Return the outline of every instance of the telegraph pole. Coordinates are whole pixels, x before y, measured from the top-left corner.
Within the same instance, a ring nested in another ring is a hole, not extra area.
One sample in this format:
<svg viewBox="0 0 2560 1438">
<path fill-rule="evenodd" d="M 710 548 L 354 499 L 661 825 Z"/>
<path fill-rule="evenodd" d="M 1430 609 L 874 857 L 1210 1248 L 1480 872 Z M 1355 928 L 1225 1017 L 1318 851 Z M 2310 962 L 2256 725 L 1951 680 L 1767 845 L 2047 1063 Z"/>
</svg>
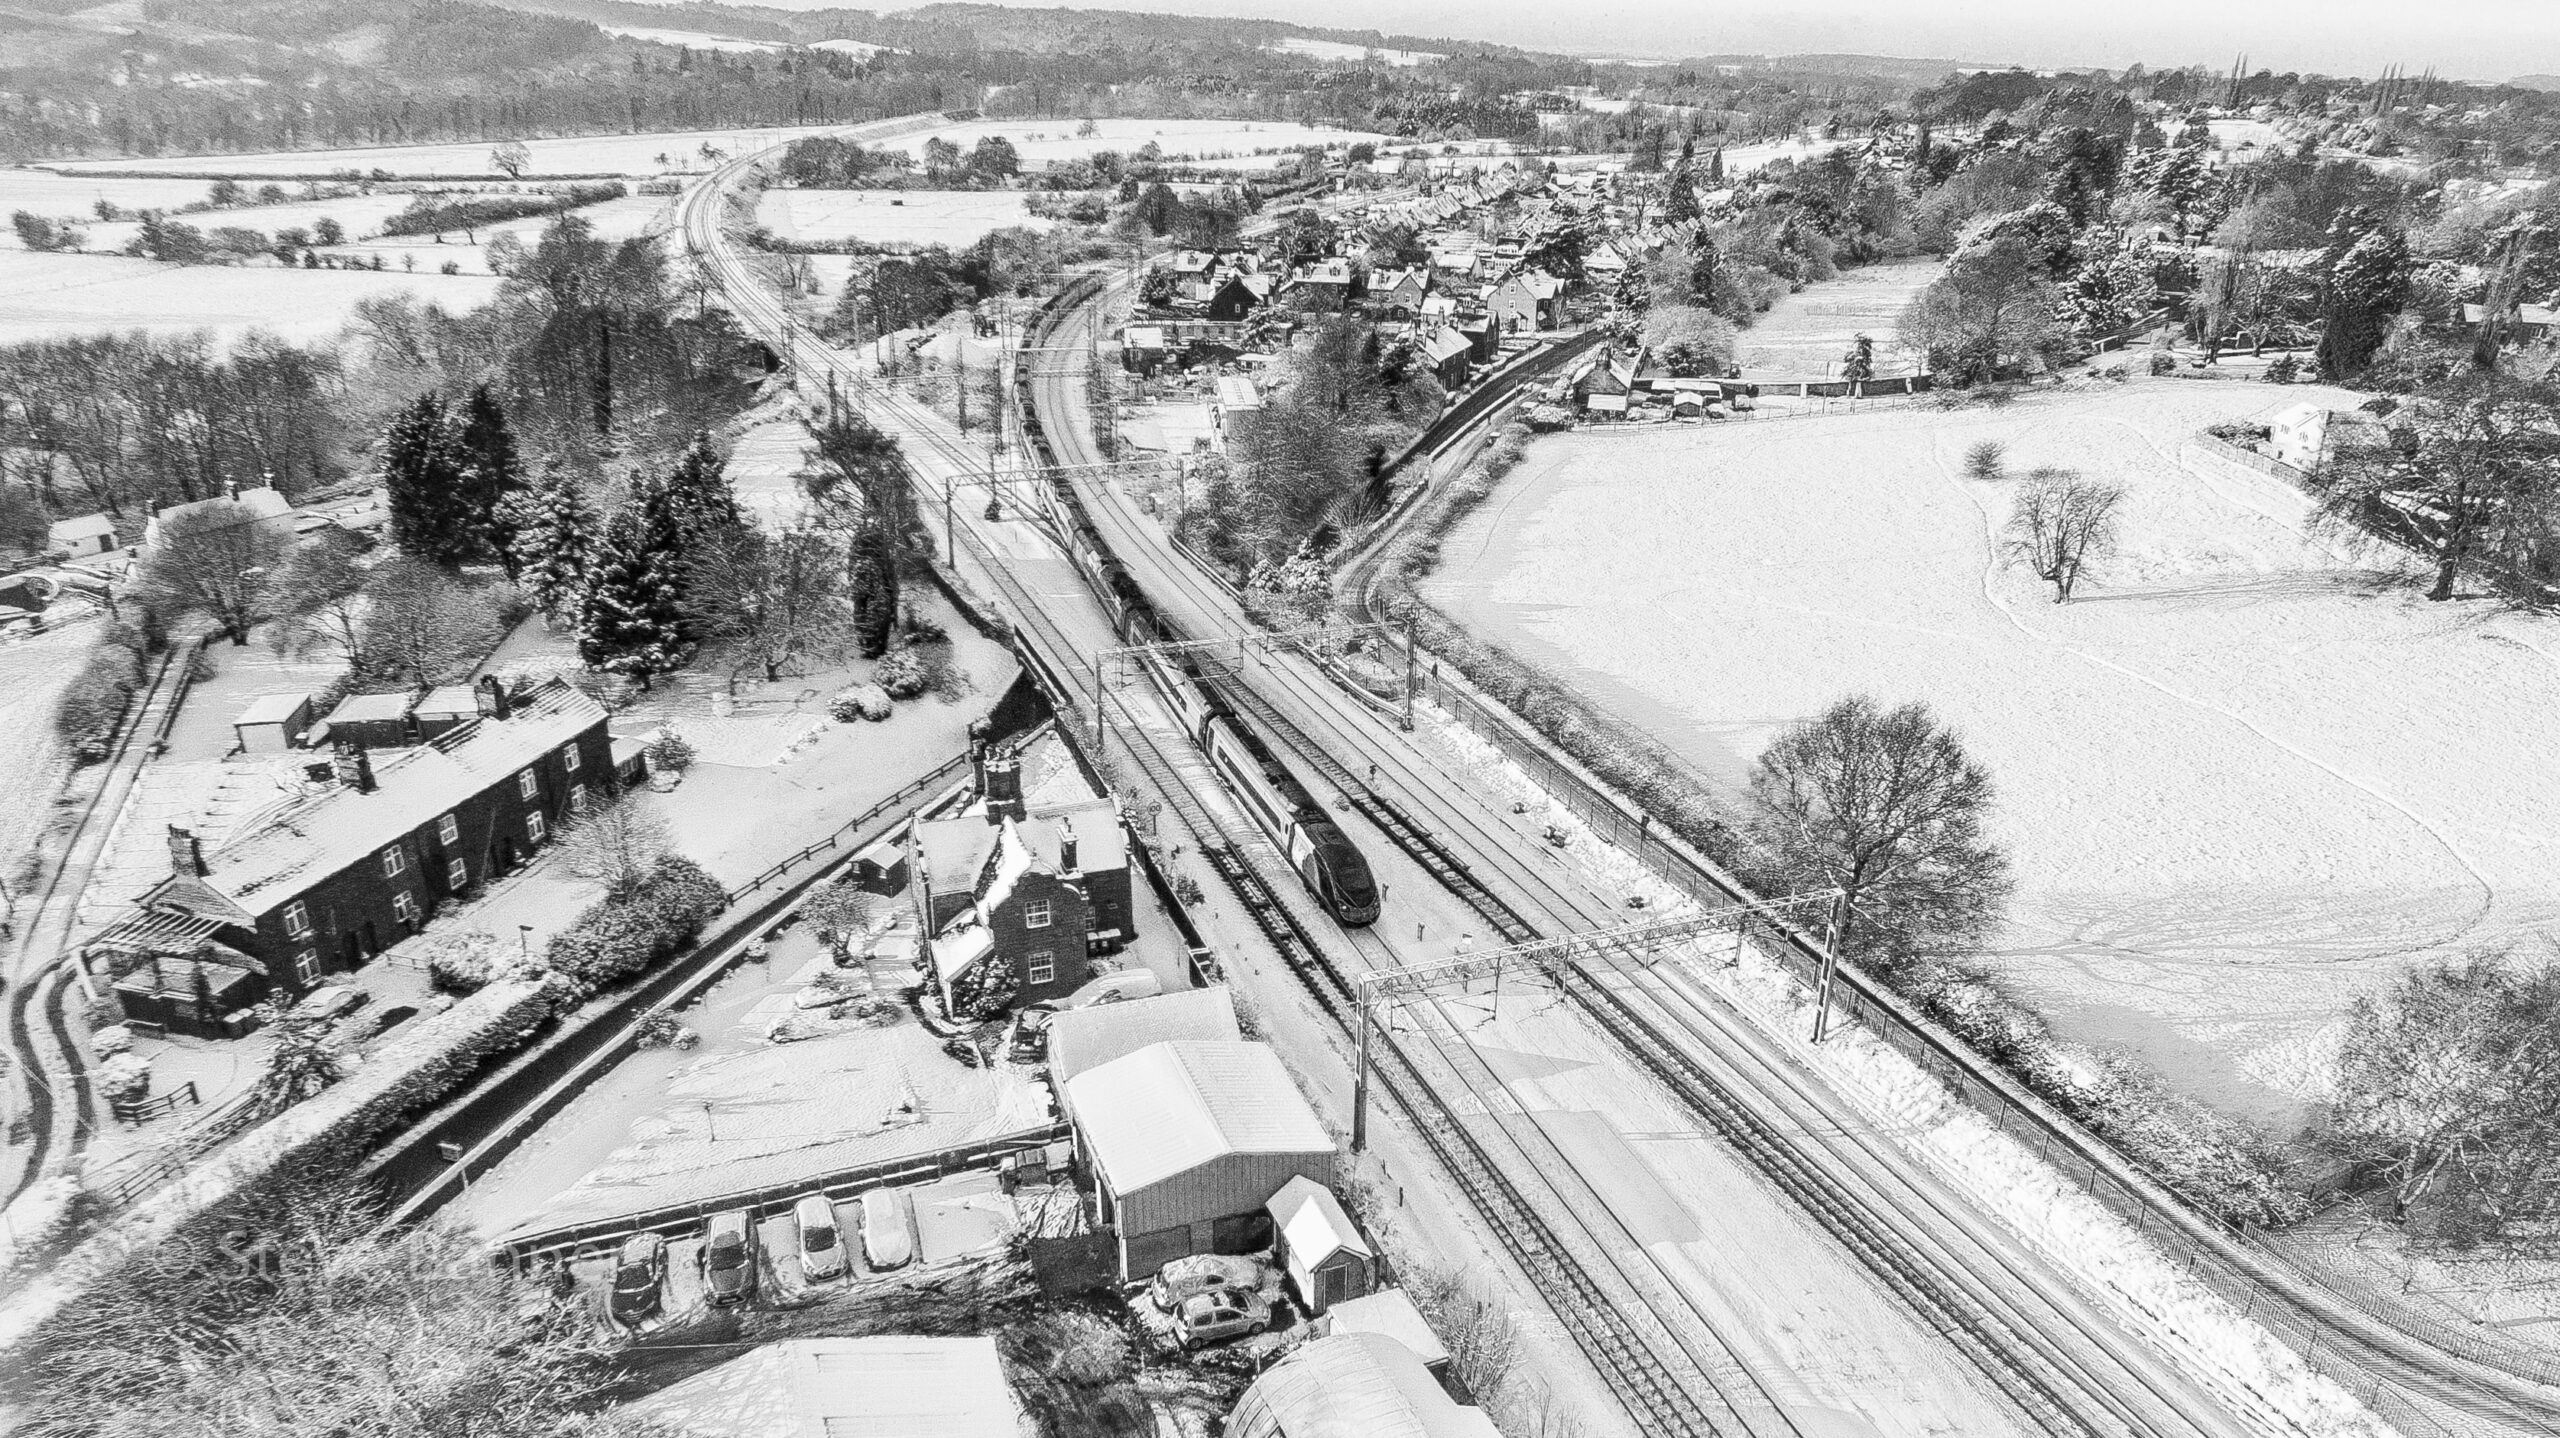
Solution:
<svg viewBox="0 0 2560 1438">
<path fill-rule="evenodd" d="M 1373 993 L 1370 977 L 1364 975 L 1358 982 L 1355 994 L 1356 1020 L 1358 1024 L 1358 1043 L 1350 1149 L 1355 1155 L 1366 1150 L 1366 1116 L 1371 1067 L 1371 1031 L 1374 1020 L 1372 1009 Z"/>
<path fill-rule="evenodd" d="M 1845 889 L 1834 894 L 1830 907 L 1816 992 L 1816 1012 L 1811 1040 L 1818 1044 L 1825 1040 L 1829 1026 L 1831 999 L 1836 979 L 1838 960 L 1837 954 L 1848 906 L 1848 895 Z"/>
<path fill-rule="evenodd" d="M 1415 697 L 1418 679 L 1418 666 L 1412 613 L 1408 611 L 1404 622 L 1405 678 L 1403 712 L 1401 726 L 1406 733 L 1415 730 Z"/>
</svg>

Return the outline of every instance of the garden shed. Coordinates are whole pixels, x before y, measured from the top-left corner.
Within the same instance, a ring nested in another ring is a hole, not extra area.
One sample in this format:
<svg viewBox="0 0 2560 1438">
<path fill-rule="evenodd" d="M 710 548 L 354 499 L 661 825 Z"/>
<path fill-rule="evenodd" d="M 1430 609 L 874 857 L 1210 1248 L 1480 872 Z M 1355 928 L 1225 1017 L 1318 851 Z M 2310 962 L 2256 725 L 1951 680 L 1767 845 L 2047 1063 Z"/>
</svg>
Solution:
<svg viewBox="0 0 2560 1438">
<path fill-rule="evenodd" d="M 1265 1205 L 1275 1229 L 1276 1259 L 1311 1315 L 1324 1313 L 1336 1303 L 1370 1294 L 1375 1286 L 1375 1254 L 1332 1191 L 1323 1185 L 1302 1177 L 1289 1180 Z"/>
<path fill-rule="evenodd" d="M 1335 1142 L 1292 1082 L 1274 1049 L 1259 1043 L 1199 1040 L 1158 1042 L 1078 1075 L 1064 1085 L 1081 1157 L 1095 1179 L 1101 1224 L 1114 1229 L 1123 1280 L 1143 1280 L 1173 1258 L 1204 1252 L 1243 1253 L 1260 1250 L 1271 1240 L 1266 1203 L 1294 1177 L 1330 1185 L 1336 1170 Z"/>
</svg>

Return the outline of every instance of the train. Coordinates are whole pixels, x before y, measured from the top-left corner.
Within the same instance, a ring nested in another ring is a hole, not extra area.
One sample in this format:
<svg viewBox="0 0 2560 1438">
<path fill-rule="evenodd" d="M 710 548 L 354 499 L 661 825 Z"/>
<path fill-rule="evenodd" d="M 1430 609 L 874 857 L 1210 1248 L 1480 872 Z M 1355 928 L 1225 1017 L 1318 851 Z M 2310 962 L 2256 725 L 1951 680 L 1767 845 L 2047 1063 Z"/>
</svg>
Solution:
<svg viewBox="0 0 2560 1438">
<path fill-rule="evenodd" d="M 1382 896 L 1366 857 L 1263 738 L 1238 717 L 1213 682 L 1186 656 L 1150 652 L 1141 658 L 1144 672 L 1238 802 L 1287 859 L 1294 871 L 1339 923 L 1351 928 L 1373 924 L 1381 914 Z M 1150 602 L 1125 565 L 1113 555 L 1079 494 L 1054 468 L 1048 479 L 1058 517 L 1065 523 L 1069 556 L 1103 603 L 1122 642 L 1133 645 L 1174 642 L 1184 638 Z M 1040 460 L 1054 467 L 1056 458 L 1031 401 L 1026 366 L 1019 381 L 1027 434 Z"/>
</svg>

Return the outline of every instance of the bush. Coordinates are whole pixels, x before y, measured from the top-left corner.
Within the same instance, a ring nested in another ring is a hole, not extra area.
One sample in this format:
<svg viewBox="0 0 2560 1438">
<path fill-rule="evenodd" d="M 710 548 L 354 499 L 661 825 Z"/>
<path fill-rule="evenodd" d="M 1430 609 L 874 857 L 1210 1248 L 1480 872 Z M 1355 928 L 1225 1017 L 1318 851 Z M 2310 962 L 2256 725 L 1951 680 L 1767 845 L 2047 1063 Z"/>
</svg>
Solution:
<svg viewBox="0 0 2560 1438">
<path fill-rule="evenodd" d="M 2177 362 L 2174 354 L 2167 350 L 2155 350 L 2150 355 L 2148 362 L 2148 373 L 2154 376 L 2173 375 L 2177 369 Z"/>
<path fill-rule="evenodd" d="M 2287 354 L 2278 357 L 2269 363 L 2263 375 L 2265 382 L 2276 384 L 2290 384 L 2296 382 L 2300 375 L 2300 363 L 2297 357 Z"/>
<path fill-rule="evenodd" d="M 96 763 L 106 758 L 119 723 L 142 684 L 145 641 L 140 631 L 121 625 L 105 631 L 57 702 L 54 725 L 78 763 Z"/>
<path fill-rule="evenodd" d="M 552 968 L 588 990 L 598 989 L 670 957 L 698 937 L 703 927 L 727 905 L 727 891 L 700 865 L 677 855 L 659 859 L 647 881 L 626 898 L 608 899 L 590 907 L 548 943 L 545 958 Z"/>
<path fill-rule="evenodd" d="M 926 660 L 915 648 L 908 647 L 891 650 L 875 663 L 871 680 L 893 699 L 911 699 L 922 695 L 929 686 L 930 674 Z"/>
<path fill-rule="evenodd" d="M 98 1093 L 111 1103 L 133 1103 L 149 1096 L 152 1084 L 151 1070 L 147 1062 L 129 1052 L 104 1060 L 96 1071 Z"/>
<path fill-rule="evenodd" d="M 1968 449 L 1964 463 L 1964 473 L 1968 478 L 1980 481 L 1998 480 L 2004 476 L 2005 450 L 1999 442 L 1986 440 L 1976 443 Z"/>
<path fill-rule="evenodd" d="M 696 755 L 693 746 L 678 732 L 671 728 L 663 731 L 646 749 L 646 760 L 654 772 L 682 773 L 695 762 Z"/>
<path fill-rule="evenodd" d="M 858 720 L 882 721 L 889 718 L 894 708 L 890 695 L 877 684 L 866 683 L 845 687 L 831 697 L 828 706 L 830 717 L 841 723 L 850 723 Z"/>
<path fill-rule="evenodd" d="M 454 230 L 473 231 L 508 220 L 554 214 L 623 196 L 628 192 L 620 182 L 570 185 L 563 191 L 501 196 L 468 196 L 459 198 L 418 195 L 407 208 L 387 220 L 381 233 L 386 236 L 433 234 Z"/>
<path fill-rule="evenodd" d="M 666 1048 L 682 1051 L 698 1046 L 700 1036 L 670 1013 L 660 1012 L 651 1015 L 640 1024 L 636 1037 L 637 1046 L 646 1049 Z"/>
<path fill-rule="evenodd" d="M 426 968 L 432 985 L 437 991 L 466 997 L 485 986 L 493 976 L 496 941 L 492 935 L 481 931 L 461 931 L 441 937 L 430 946 Z"/>
</svg>

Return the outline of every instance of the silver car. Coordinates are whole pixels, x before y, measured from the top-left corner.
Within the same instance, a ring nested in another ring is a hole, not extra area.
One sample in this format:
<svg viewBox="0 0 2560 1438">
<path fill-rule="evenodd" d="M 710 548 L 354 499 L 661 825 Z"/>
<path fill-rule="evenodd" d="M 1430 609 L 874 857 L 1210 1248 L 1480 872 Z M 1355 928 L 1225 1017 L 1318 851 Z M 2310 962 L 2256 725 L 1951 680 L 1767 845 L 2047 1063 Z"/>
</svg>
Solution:
<svg viewBox="0 0 2560 1438">
<path fill-rule="evenodd" d="M 798 1201 L 794 1209 L 800 1266 L 805 1277 L 814 1282 L 841 1276 L 847 1269 L 847 1256 L 843 1234 L 830 1203 L 824 1196 L 812 1194 Z"/>
</svg>

